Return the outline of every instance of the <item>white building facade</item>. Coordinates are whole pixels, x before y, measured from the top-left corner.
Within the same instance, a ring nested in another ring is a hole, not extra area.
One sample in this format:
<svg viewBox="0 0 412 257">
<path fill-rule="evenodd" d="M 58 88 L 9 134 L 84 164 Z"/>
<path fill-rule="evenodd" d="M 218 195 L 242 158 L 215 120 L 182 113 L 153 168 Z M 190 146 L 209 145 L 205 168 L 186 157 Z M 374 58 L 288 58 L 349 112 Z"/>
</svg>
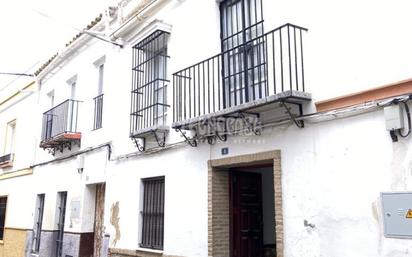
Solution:
<svg viewBox="0 0 412 257">
<path fill-rule="evenodd" d="M 382 1 L 348 1 L 344 3 L 256 0 L 167 0 L 121 2 L 98 17 L 60 53 L 51 59 L 36 72 L 36 91 L 0 114 L 0 122 L 6 136 L 2 145 L 5 158 L 16 149 L 13 163 L 5 161 L 0 180 L 0 228 L 5 233 L 0 245 L 0 257 L 66 257 L 183 256 L 187 257 L 262 256 L 330 256 L 337 257 L 356 256 L 405 257 L 411 254 L 412 198 L 408 193 L 412 186 L 409 99 L 412 89 L 410 77 L 412 36 L 407 33 L 409 4 L 405 1 L 395 4 Z"/>
</svg>

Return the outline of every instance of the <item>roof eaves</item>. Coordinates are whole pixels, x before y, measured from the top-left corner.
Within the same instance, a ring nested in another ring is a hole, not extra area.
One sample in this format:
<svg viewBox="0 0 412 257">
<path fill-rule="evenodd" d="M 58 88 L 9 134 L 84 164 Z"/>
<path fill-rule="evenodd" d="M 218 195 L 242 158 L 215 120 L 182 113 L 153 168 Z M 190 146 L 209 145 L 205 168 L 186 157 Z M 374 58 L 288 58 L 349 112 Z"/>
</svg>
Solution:
<svg viewBox="0 0 412 257">
<path fill-rule="evenodd" d="M 55 54 L 44 63 L 40 66 L 40 68 L 35 71 L 34 74 L 37 77 L 47 68 L 52 64 L 54 60 L 56 60 L 58 56 L 62 54 L 81 37 L 84 33 L 83 31 L 75 35 L 70 41 L 65 44 L 65 48 L 63 51 L 63 53 L 57 53 Z M 100 15 L 98 16 L 86 26 L 84 30 L 89 30 L 96 26 L 102 19 L 103 15 L 102 14 L 98 14 Z"/>
</svg>

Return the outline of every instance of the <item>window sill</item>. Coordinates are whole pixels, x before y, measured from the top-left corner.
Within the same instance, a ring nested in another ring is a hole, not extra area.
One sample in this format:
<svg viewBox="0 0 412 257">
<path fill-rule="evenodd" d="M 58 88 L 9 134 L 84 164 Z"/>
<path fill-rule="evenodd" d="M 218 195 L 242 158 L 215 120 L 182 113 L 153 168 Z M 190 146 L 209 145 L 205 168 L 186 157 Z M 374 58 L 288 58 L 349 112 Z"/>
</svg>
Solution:
<svg viewBox="0 0 412 257">
<path fill-rule="evenodd" d="M 109 248 L 109 255 L 115 255 L 135 257 L 147 256 L 154 257 L 159 256 L 159 257 L 163 256 L 163 251 L 161 250 L 155 250 L 148 248 L 141 248 L 139 245 L 138 248 L 132 249 L 134 250 L 129 249 L 125 249 Z"/>
<path fill-rule="evenodd" d="M 169 126 L 161 125 L 155 125 L 150 127 L 149 127 L 132 132 L 130 136 L 133 138 L 136 137 L 136 138 L 141 137 L 146 137 L 153 134 L 153 132 L 168 132 L 170 128 Z"/>
<path fill-rule="evenodd" d="M 4 241 L 2 240 L 0 240 L 0 245 L 4 245 Z"/>
<path fill-rule="evenodd" d="M 156 250 L 148 248 L 142 248 L 140 247 L 136 249 L 136 252 L 145 252 L 157 254 L 163 254 L 164 251 L 162 250 Z"/>
</svg>

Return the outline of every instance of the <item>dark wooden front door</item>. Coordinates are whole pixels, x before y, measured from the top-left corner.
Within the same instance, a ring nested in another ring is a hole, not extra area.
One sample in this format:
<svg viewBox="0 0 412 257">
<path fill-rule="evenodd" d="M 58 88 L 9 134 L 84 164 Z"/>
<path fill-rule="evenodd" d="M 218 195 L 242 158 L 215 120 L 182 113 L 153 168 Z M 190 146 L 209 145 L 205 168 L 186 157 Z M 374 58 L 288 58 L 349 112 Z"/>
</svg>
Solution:
<svg viewBox="0 0 412 257">
<path fill-rule="evenodd" d="M 263 257 L 263 236 L 262 205 L 261 180 L 261 175 L 257 173 L 234 171 L 230 171 L 230 206 L 231 218 L 230 222 L 231 226 L 231 236 L 230 240 L 231 244 L 231 257 Z"/>
</svg>

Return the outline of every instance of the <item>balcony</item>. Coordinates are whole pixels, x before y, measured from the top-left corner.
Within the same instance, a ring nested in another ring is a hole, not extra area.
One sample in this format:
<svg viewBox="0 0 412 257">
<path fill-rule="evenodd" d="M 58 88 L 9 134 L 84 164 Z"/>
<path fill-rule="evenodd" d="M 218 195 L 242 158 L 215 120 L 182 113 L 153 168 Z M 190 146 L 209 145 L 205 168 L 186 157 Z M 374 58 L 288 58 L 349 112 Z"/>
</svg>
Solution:
<svg viewBox="0 0 412 257">
<path fill-rule="evenodd" d="M 194 130 L 199 133 L 199 127 L 207 125 L 217 120 L 225 122 L 228 118 L 239 119 L 249 122 L 245 117 L 250 116 L 257 117 L 260 124 L 264 121 L 260 114 L 285 107 L 289 118 L 294 119 L 302 114 L 302 104 L 311 100 L 311 95 L 305 91 L 303 44 L 303 35 L 308 29 L 290 24 L 286 24 L 269 32 L 212 57 L 177 72 L 173 74 L 173 103 L 174 107 L 172 127 L 178 130 Z"/>
<path fill-rule="evenodd" d="M 81 133 L 77 129 L 77 120 L 79 108 L 79 101 L 73 100 L 67 100 L 62 103 L 45 112 L 43 116 L 42 130 L 40 147 L 44 149 L 48 149 L 54 154 L 56 150 L 60 150 L 62 153 L 64 148 L 68 148 L 71 149 L 72 144 L 76 143 L 80 146 Z"/>
<path fill-rule="evenodd" d="M 11 152 L 10 154 L 5 154 L 7 155 L 0 156 L 0 168 L 6 168 L 11 167 L 13 166 L 13 162 L 14 156 Z"/>
</svg>

